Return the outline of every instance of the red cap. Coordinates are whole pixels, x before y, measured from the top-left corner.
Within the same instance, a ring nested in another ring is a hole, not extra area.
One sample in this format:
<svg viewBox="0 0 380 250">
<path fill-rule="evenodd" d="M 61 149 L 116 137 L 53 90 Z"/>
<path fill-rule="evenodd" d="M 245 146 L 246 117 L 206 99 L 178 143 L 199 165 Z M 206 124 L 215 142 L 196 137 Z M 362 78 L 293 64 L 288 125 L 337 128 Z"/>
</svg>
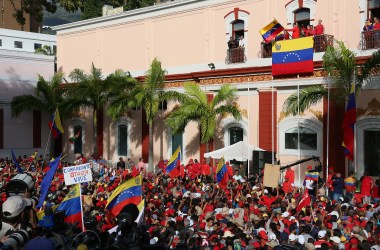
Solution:
<svg viewBox="0 0 380 250">
<path fill-rule="evenodd" d="M 268 239 L 268 236 L 264 230 L 263 230 L 259 232 L 259 236 L 263 239 L 266 239 L 264 240 Z"/>
</svg>

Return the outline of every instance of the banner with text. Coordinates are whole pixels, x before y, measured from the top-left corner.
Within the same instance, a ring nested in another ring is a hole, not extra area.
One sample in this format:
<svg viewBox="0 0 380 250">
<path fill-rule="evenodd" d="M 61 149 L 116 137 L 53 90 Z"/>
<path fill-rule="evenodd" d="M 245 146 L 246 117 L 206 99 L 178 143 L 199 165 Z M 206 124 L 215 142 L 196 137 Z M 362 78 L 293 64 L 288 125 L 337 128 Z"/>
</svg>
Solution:
<svg viewBox="0 0 380 250">
<path fill-rule="evenodd" d="M 74 166 L 66 167 L 63 168 L 64 178 L 65 184 L 66 186 L 80 183 L 92 181 L 92 173 L 91 168 L 89 162 L 85 164 L 78 165 Z"/>
</svg>

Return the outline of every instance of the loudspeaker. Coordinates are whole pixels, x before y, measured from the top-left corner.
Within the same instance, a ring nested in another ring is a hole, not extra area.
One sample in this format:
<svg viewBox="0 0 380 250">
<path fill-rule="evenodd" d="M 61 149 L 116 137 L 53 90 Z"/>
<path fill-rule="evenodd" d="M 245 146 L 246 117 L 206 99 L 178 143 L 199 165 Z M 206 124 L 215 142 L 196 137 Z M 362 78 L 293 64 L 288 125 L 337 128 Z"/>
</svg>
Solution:
<svg viewBox="0 0 380 250">
<path fill-rule="evenodd" d="M 265 151 L 253 151 L 252 162 L 253 166 L 252 173 L 253 175 L 258 174 L 260 174 L 262 170 L 263 170 L 266 163 L 272 164 L 272 157 L 274 154 L 274 159 L 276 162 L 276 154 L 275 152 Z"/>
</svg>

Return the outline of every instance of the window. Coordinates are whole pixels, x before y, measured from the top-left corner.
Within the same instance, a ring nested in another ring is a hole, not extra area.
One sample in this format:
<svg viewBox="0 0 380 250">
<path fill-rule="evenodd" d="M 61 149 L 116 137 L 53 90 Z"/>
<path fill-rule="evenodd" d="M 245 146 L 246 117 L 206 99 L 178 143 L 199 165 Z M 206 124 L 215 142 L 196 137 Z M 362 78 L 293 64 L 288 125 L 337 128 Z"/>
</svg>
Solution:
<svg viewBox="0 0 380 250">
<path fill-rule="evenodd" d="M 299 132 L 300 140 L 300 148 L 303 150 L 317 150 L 317 133 L 314 131 L 310 129 L 306 128 L 300 128 L 300 134 Z M 298 151 L 298 128 L 291 128 L 285 132 L 285 149 L 297 149 Z"/>
<path fill-rule="evenodd" d="M 242 36 L 244 36 L 244 21 L 240 20 L 238 20 L 232 23 L 232 33 L 233 37 L 237 42 L 238 44 L 239 40 L 238 39 Z"/>
<path fill-rule="evenodd" d="M 303 27 L 302 26 L 306 28 L 308 24 L 309 26 L 310 24 L 310 9 L 306 8 L 302 8 L 294 12 L 294 22 L 298 24 L 299 27 Z"/>
<path fill-rule="evenodd" d="M 167 110 L 167 101 L 165 100 L 159 103 L 159 110 Z"/>
<path fill-rule="evenodd" d="M 38 43 L 34 43 L 34 50 L 41 49 L 42 47 L 42 45 Z"/>
<path fill-rule="evenodd" d="M 365 169 L 371 177 L 372 176 L 379 176 L 380 174 L 380 130 L 378 129 L 365 129 L 364 132 L 364 163 Z"/>
<path fill-rule="evenodd" d="M 376 17 L 380 18 L 380 0 L 369 0 L 368 3 L 368 18 L 370 18 L 373 22 L 373 18 Z"/>
<path fill-rule="evenodd" d="M 82 136 L 83 134 L 82 127 L 81 125 L 78 125 L 74 126 L 74 135 L 78 135 L 74 142 L 74 154 L 81 154 L 82 152 L 82 143 L 83 145 Z"/>
<path fill-rule="evenodd" d="M 23 49 L 23 43 L 20 41 L 15 41 L 14 43 L 14 47 L 17 48 L 21 49 L 22 47 Z"/>
<path fill-rule="evenodd" d="M 182 133 L 178 133 L 174 135 L 172 135 L 172 153 L 174 153 L 180 145 L 181 149 L 181 152 L 183 152 L 183 138 Z"/>
<path fill-rule="evenodd" d="M 244 133 L 243 129 L 239 127 L 233 127 L 229 128 L 229 139 L 230 145 L 232 145 L 240 141 L 243 141 Z"/>
<path fill-rule="evenodd" d="M 118 155 L 121 156 L 119 155 L 127 156 L 128 154 L 128 141 L 127 143 L 128 135 L 128 129 L 127 125 L 119 125 L 118 128 Z"/>
</svg>

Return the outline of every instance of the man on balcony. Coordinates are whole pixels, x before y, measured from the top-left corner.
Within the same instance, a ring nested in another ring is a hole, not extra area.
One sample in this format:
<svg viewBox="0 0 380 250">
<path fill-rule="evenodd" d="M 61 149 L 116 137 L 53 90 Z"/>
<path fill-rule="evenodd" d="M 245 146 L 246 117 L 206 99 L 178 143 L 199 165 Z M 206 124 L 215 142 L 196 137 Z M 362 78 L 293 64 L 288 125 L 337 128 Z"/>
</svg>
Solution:
<svg viewBox="0 0 380 250">
<path fill-rule="evenodd" d="M 374 34 L 375 48 L 379 48 L 380 46 L 380 26 L 379 19 L 376 17 L 374 17 L 374 22 L 373 26 Z"/>
<path fill-rule="evenodd" d="M 316 36 L 321 35 L 325 34 L 324 33 L 324 26 L 322 25 L 322 21 L 320 18 L 318 21 L 318 25 L 316 25 L 314 29 L 314 33 Z"/>
<path fill-rule="evenodd" d="M 326 40 L 324 36 L 324 26 L 322 25 L 322 21 L 320 18 L 318 21 L 318 26 L 317 24 L 314 28 L 314 36 L 315 34 L 314 40 L 314 44 L 315 52 L 321 52 L 326 50 L 327 44 Z"/>
<path fill-rule="evenodd" d="M 300 30 L 297 24 L 298 23 L 293 23 L 293 28 L 291 29 L 285 29 L 285 31 L 291 31 L 292 33 L 292 39 L 295 39 L 300 38 Z"/>
<path fill-rule="evenodd" d="M 232 36 L 231 36 L 229 41 L 228 42 L 228 47 L 229 49 L 233 49 L 237 47 L 236 41 L 234 40 Z"/>
<path fill-rule="evenodd" d="M 244 36 L 240 36 L 239 44 L 239 48 L 244 48 L 245 47 L 245 43 Z"/>
</svg>

